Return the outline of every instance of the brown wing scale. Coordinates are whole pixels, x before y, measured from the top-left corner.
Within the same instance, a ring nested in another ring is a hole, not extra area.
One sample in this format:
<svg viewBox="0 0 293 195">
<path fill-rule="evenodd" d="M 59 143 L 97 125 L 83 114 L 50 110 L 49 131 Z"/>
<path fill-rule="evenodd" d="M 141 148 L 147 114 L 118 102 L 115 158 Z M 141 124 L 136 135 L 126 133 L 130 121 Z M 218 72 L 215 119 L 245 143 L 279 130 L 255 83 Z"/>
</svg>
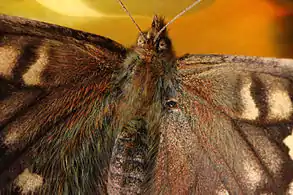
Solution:
<svg viewBox="0 0 293 195">
<path fill-rule="evenodd" d="M 177 94 L 178 108 L 170 111 L 162 122 L 160 129 L 163 135 L 159 148 L 156 176 L 156 190 L 165 192 L 165 194 L 175 194 L 179 191 L 183 194 L 193 193 L 198 194 L 257 194 L 266 193 L 281 194 L 292 193 L 290 187 L 293 177 L 293 163 L 292 158 L 289 154 L 289 148 L 283 142 L 286 137 L 292 133 L 293 122 L 292 113 L 292 81 L 293 61 L 288 59 L 280 59 L 238 56 L 212 55 L 187 55 L 177 60 L 181 89 Z"/>
<path fill-rule="evenodd" d="M 112 79 L 121 66 L 126 54 L 126 49 L 118 43 L 103 37 L 59 26 L 21 18 L 1 15 L 0 20 L 0 117 L 1 139 L 0 176 L 1 188 L 5 187 L 6 192 L 19 191 L 23 193 L 35 191 L 38 187 L 39 192 L 48 193 L 53 191 L 63 193 L 62 189 L 71 190 L 73 185 L 78 185 L 80 192 L 89 192 L 98 189 L 103 192 L 103 168 L 106 164 L 109 147 L 105 146 L 112 143 L 111 133 L 104 132 L 107 116 L 112 114 L 114 105 L 109 94 L 118 94 L 113 91 Z M 86 174 L 81 182 L 67 180 L 66 174 L 70 176 Z M 36 177 L 41 186 L 34 187 L 27 184 L 33 182 Z M 101 154 L 105 156 L 105 162 L 98 162 Z M 91 170 L 85 168 L 84 162 L 88 162 L 88 167 L 95 167 Z M 90 181 L 85 178 L 96 178 Z M 97 120 L 89 120 L 92 116 Z M 57 151 L 64 155 L 58 156 Z M 80 156 L 75 156 L 77 151 Z"/>
</svg>

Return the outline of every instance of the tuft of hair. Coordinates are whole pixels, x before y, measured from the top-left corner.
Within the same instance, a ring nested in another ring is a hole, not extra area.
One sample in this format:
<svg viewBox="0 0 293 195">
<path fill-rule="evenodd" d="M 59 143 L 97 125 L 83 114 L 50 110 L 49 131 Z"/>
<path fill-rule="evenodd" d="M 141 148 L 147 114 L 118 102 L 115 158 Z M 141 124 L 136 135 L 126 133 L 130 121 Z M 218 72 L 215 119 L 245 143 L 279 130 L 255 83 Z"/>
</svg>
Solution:
<svg viewBox="0 0 293 195">
<path fill-rule="evenodd" d="M 152 29 L 156 31 L 157 32 L 158 32 L 166 25 L 165 18 L 162 16 L 155 15 L 152 22 Z M 165 32 L 164 30 L 163 34 Z"/>
</svg>

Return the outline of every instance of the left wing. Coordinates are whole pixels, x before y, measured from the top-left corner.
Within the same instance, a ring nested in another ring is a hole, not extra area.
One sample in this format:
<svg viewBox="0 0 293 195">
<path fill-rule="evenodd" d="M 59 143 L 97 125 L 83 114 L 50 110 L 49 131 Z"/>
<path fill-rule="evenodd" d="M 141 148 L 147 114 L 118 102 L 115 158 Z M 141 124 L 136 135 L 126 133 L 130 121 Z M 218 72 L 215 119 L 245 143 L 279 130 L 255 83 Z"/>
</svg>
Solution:
<svg viewBox="0 0 293 195">
<path fill-rule="evenodd" d="M 112 115 L 119 91 L 115 96 L 114 83 L 116 73 L 122 66 L 126 53 L 126 48 L 116 42 L 104 37 L 55 25 L 12 16 L 0 15 L 0 194 L 12 194 L 12 192 L 50 194 L 77 193 L 82 194 L 105 191 L 104 176 L 113 142 L 115 138 L 108 130 L 109 119 Z"/>
<path fill-rule="evenodd" d="M 156 190 L 165 194 L 220 194 L 224 193 L 235 194 L 255 194 L 268 193 L 279 194 L 292 193 L 293 165 L 292 158 L 289 154 L 289 148 L 283 143 L 284 139 L 292 133 L 293 121 L 293 60 L 266 58 L 216 55 L 188 55 L 178 59 L 178 68 L 181 89 L 177 97 L 177 108 L 169 111 L 164 117 L 160 130 L 162 134 L 155 174 L 155 180 Z"/>
</svg>

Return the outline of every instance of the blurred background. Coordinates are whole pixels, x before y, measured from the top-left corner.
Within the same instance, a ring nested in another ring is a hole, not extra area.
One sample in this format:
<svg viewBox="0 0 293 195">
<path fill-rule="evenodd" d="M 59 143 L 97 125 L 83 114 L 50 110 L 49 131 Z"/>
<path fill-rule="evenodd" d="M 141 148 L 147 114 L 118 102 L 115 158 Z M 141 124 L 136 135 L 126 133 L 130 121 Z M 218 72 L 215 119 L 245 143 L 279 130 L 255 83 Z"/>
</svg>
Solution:
<svg viewBox="0 0 293 195">
<path fill-rule="evenodd" d="M 179 19 L 169 27 L 169 33 L 172 39 L 178 56 L 188 53 L 212 53 L 245 55 L 258 56 L 293 57 L 293 0 L 203 0 L 200 4 Z M 0 13 L 25 17 L 38 20 L 61 25 L 97 34 L 108 37 L 125 45 L 129 46 L 135 42 L 138 32 L 134 25 L 119 5 L 116 0 L 8 0 L 0 0 Z M 156 13 L 163 15 L 168 19 L 170 19 L 187 6 L 193 2 L 193 0 L 152 0 L 145 1 L 131 0 L 124 0 L 125 5 L 134 16 L 137 22 L 142 29 L 147 29 L 151 25 L 152 16 Z"/>
</svg>

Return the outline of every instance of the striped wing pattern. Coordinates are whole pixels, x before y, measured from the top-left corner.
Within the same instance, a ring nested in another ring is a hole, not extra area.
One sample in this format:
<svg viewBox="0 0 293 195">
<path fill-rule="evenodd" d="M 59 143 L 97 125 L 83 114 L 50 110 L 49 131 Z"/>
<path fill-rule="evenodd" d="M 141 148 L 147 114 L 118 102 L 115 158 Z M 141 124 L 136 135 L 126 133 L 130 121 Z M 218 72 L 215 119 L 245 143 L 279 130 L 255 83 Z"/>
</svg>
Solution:
<svg viewBox="0 0 293 195">
<path fill-rule="evenodd" d="M 149 104 L 151 126 L 141 119 L 121 120 L 135 108 L 130 108 L 133 93 L 139 101 L 137 90 L 144 84 L 137 75 L 144 75 L 144 69 L 136 54 L 132 54 L 135 58 L 126 57 L 127 50 L 121 45 L 103 37 L 50 24 L 20 18 L 0 15 L 0 194 L 9 194 L 13 192 L 48 194 L 139 194 L 147 193 L 160 194 L 292 194 L 293 164 L 287 140 L 291 136 L 293 124 L 293 87 L 293 61 L 288 59 L 280 59 L 253 57 L 217 55 L 185 55 L 177 60 L 178 67 L 167 75 L 161 73 L 168 70 L 160 67 L 163 60 L 157 59 L 159 71 L 148 69 L 147 73 L 158 73 L 162 85 L 150 79 L 160 91 L 156 91 L 150 86 L 145 87 L 156 95 L 156 105 L 150 101 L 136 102 L 138 105 Z M 118 134 L 110 128 L 117 121 L 126 123 Z M 138 66 L 138 74 L 129 69 L 121 73 L 124 65 Z M 133 87 L 131 82 L 123 81 L 124 77 L 133 79 L 137 85 Z M 168 100 L 161 100 L 166 90 L 170 96 Z M 124 105 L 120 94 L 128 99 Z M 129 94 L 123 94 L 123 89 L 128 89 Z M 160 105 L 164 101 L 168 106 Z"/>
</svg>

